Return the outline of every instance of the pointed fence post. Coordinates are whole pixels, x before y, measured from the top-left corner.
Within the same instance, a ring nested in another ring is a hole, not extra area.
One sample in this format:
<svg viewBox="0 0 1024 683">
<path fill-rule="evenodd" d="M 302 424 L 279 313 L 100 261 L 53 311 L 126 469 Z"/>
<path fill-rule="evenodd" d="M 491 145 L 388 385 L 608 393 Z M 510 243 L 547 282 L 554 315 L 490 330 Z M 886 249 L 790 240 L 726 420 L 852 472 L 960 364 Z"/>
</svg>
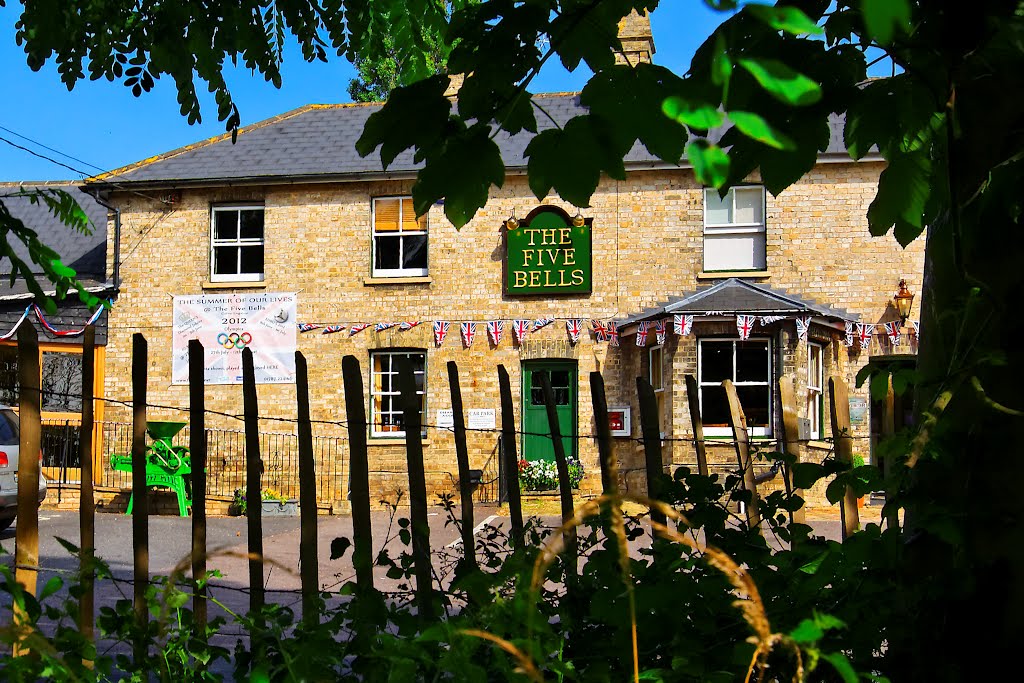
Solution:
<svg viewBox="0 0 1024 683">
<path fill-rule="evenodd" d="M 685 380 L 688 405 L 694 437 L 694 445 L 697 459 L 698 473 L 702 476 L 709 476 L 709 470 L 707 461 L 699 398 L 699 390 L 696 378 L 691 374 L 685 374 Z"/>
<path fill-rule="evenodd" d="M 564 523 L 574 517 L 574 509 L 571 486 L 569 481 L 568 466 L 555 403 L 551 386 L 549 373 L 543 371 L 540 375 L 542 393 L 545 404 L 558 472 L 562 522 Z M 564 532 L 566 579 L 567 591 L 575 591 L 576 579 L 578 570 L 577 563 L 578 550 L 577 545 L 577 534 L 574 527 Z"/>
<path fill-rule="evenodd" d="M 299 459 L 300 553 L 300 573 L 303 613 L 303 621 L 308 627 L 319 624 L 319 597 L 316 480 L 309 398 L 308 370 L 306 360 L 301 352 L 295 351 L 296 375 L 298 449 Z"/>
<path fill-rule="evenodd" d="M 888 380 L 888 387 L 882 421 L 882 432 L 883 442 L 887 442 L 895 433 L 895 397 L 891 374 Z M 886 487 L 884 512 L 887 528 L 897 529 L 899 525 L 898 509 L 893 504 L 894 497 L 889 487 Z M 893 472 L 892 457 L 882 455 L 881 462 L 881 472 L 883 477 L 886 481 Z"/>
<path fill-rule="evenodd" d="M 476 569 L 475 542 L 473 531 L 474 523 L 472 489 L 469 479 L 470 475 L 464 411 L 457 364 L 455 361 L 449 361 L 447 365 L 453 415 L 454 436 L 459 474 L 459 481 L 461 504 L 461 532 L 465 567 L 469 570 Z"/>
<path fill-rule="evenodd" d="M 188 343 L 190 413 L 189 445 L 192 491 L 192 577 L 197 583 L 196 592 L 193 598 L 193 613 L 196 626 L 196 636 L 205 641 L 208 614 L 206 577 L 207 565 L 206 471 L 207 451 L 205 420 L 205 366 L 204 349 L 199 339 L 191 339 Z"/>
<path fill-rule="evenodd" d="M 79 603 L 79 633 L 88 642 L 94 642 L 95 592 L 95 508 L 93 454 L 94 422 L 95 342 L 95 325 L 88 325 L 85 330 L 83 340 L 82 379 L 82 418 L 80 428 L 80 510 L 79 514 L 80 532 L 80 550 L 81 596 Z"/>
<path fill-rule="evenodd" d="M 517 442 L 515 419 L 509 374 L 503 365 L 498 365 L 498 372 L 502 417 L 501 456 L 506 475 L 506 496 L 508 500 L 512 539 L 515 548 L 521 548 L 524 541 L 524 528 L 518 472 Z"/>
<path fill-rule="evenodd" d="M 263 565 L 262 498 L 261 483 L 262 463 L 259 438 L 259 420 L 258 399 L 255 381 L 254 362 L 252 350 L 246 346 L 242 351 L 243 389 L 243 404 L 245 439 L 246 481 L 248 559 L 250 599 L 250 615 L 254 620 L 254 625 L 258 634 L 264 621 L 258 615 L 265 603 L 265 594 Z M 254 652 L 258 652 L 262 649 L 254 644 Z"/>
<path fill-rule="evenodd" d="M 725 389 L 730 412 L 732 430 L 738 462 L 741 471 L 745 489 L 750 492 L 750 502 L 746 507 L 747 527 L 761 531 L 760 523 L 759 498 L 749 451 L 749 441 L 745 416 L 739 401 L 735 386 L 731 380 L 723 380 L 722 385 Z"/>
<path fill-rule="evenodd" d="M 663 475 L 663 466 L 660 425 L 656 396 L 651 384 L 647 379 L 638 376 L 636 380 L 639 404 L 642 435 L 645 454 L 645 465 L 648 491 L 647 496 L 654 500 L 660 500 L 659 478 Z M 651 520 L 664 525 L 667 521 L 666 516 L 660 510 L 650 510 Z"/>
<path fill-rule="evenodd" d="M 614 452 L 614 446 L 609 423 L 607 402 L 603 377 L 599 372 L 591 372 L 590 377 L 593 408 L 598 446 L 603 493 L 612 495 L 618 491 L 618 467 Z"/>
<path fill-rule="evenodd" d="M 39 454 L 41 442 L 40 393 L 40 364 L 37 332 L 31 324 L 24 324 L 18 330 L 19 416 L 20 422 L 19 460 L 17 475 L 17 509 L 15 555 L 15 579 L 28 594 L 36 595 L 39 559 L 38 516 L 38 491 L 40 472 Z M 29 627 L 28 615 L 15 606 L 13 618 L 16 625 Z M 18 643 L 13 650 L 14 657 L 27 651 Z"/>
<path fill-rule="evenodd" d="M 419 618 L 426 624 L 433 617 L 433 591 L 432 586 L 433 574 L 430 553 L 430 531 L 427 514 L 427 499 L 422 448 L 422 421 L 421 414 L 422 402 L 417 393 L 411 358 L 405 354 L 395 357 L 397 368 L 408 464 L 412 549 L 416 582 L 415 601 Z"/>
<path fill-rule="evenodd" d="M 783 446 L 786 453 L 794 458 L 795 464 L 800 461 L 798 415 L 796 401 L 793 388 L 793 375 L 787 375 L 779 378 L 778 384 L 780 400 L 782 407 L 782 434 Z M 803 490 L 794 488 L 792 467 L 787 465 L 784 472 L 785 476 L 784 480 L 786 488 L 788 494 L 803 497 Z M 805 523 L 806 514 L 804 505 L 796 511 L 789 513 L 790 523 Z"/>
<path fill-rule="evenodd" d="M 148 624 L 148 606 L 146 602 L 146 591 L 149 581 L 149 536 L 148 531 L 149 503 L 146 473 L 147 465 L 147 446 L 146 442 L 147 418 L 148 344 L 142 333 L 134 333 L 133 338 L 132 369 L 133 399 L 133 431 L 131 452 L 132 470 L 132 522 L 134 557 L 134 613 L 140 633 L 144 633 Z M 140 638 L 134 645 L 136 661 L 143 659 L 147 653 L 146 640 Z"/>
<path fill-rule="evenodd" d="M 365 594 L 374 591 L 372 538 L 367 447 L 367 423 L 362 378 L 358 360 L 352 354 L 342 358 L 342 371 L 345 397 L 350 456 L 350 475 L 351 487 L 350 496 L 353 527 L 353 562 L 358 590 Z"/>
<path fill-rule="evenodd" d="M 837 462 L 848 467 L 852 466 L 853 445 L 850 424 L 848 387 L 839 376 L 830 376 L 829 381 L 831 426 Z M 842 539 L 846 539 L 859 529 L 859 515 L 856 496 L 851 487 L 846 487 L 843 498 L 840 502 L 842 529 Z"/>
</svg>

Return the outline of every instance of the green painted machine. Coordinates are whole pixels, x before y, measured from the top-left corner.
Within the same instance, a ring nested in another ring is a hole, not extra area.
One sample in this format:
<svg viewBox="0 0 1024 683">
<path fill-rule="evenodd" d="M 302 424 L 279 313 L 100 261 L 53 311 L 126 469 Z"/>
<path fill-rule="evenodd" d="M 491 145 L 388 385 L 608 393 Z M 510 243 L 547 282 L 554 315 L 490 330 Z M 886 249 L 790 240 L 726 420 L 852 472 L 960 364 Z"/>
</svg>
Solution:
<svg viewBox="0 0 1024 683">
<path fill-rule="evenodd" d="M 148 421 L 146 431 L 152 442 L 146 451 L 146 488 L 159 487 L 167 488 L 176 493 L 180 517 L 188 516 L 188 509 L 192 506 L 191 485 L 191 466 L 189 450 L 183 446 L 173 446 L 172 440 L 188 423 L 165 421 Z M 131 473 L 132 469 L 131 455 L 112 454 L 110 460 L 113 470 Z M 129 502 L 126 513 L 130 515 L 133 509 L 134 495 Z"/>
</svg>

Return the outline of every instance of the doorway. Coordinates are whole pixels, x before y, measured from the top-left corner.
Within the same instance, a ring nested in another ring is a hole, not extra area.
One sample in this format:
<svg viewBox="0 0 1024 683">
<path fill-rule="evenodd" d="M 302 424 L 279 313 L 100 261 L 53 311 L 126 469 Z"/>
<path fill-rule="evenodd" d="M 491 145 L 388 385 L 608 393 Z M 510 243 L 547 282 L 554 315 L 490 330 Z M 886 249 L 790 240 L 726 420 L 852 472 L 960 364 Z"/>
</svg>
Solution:
<svg viewBox="0 0 1024 683">
<path fill-rule="evenodd" d="M 531 461 L 543 460 L 554 461 L 554 447 L 541 386 L 542 376 L 547 375 L 550 380 L 566 457 L 576 458 L 577 400 L 578 374 L 576 361 L 554 360 L 539 361 L 524 361 L 522 365 L 522 423 L 523 427 L 522 450 L 523 459 Z"/>
</svg>

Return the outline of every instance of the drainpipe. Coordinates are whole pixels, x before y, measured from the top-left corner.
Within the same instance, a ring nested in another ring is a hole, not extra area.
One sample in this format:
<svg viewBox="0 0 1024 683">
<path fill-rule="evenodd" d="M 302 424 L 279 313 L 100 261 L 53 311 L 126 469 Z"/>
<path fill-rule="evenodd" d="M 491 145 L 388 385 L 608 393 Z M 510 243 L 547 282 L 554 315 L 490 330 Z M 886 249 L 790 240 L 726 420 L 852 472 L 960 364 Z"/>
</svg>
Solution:
<svg viewBox="0 0 1024 683">
<path fill-rule="evenodd" d="M 99 190 L 91 191 L 85 188 L 85 192 L 91 195 L 96 202 L 109 210 L 114 212 L 114 220 L 115 224 L 114 249 L 112 269 L 112 277 L 114 289 L 114 299 L 119 294 L 120 284 L 120 279 L 119 275 L 121 224 L 121 214 L 120 209 L 112 205 L 105 200 L 100 198 L 99 194 Z"/>
</svg>

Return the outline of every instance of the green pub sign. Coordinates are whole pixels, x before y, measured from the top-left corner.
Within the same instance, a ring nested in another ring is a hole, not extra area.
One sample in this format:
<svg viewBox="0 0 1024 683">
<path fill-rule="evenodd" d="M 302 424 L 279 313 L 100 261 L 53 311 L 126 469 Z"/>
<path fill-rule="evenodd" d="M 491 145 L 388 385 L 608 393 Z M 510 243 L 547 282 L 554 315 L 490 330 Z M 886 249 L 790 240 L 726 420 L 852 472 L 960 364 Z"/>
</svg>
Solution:
<svg viewBox="0 0 1024 683">
<path fill-rule="evenodd" d="M 592 287 L 592 265 L 591 252 L 592 219 L 577 220 L 578 226 L 560 207 L 542 206 L 533 210 L 516 228 L 508 228 L 506 232 L 506 295 L 590 294 Z"/>
</svg>

